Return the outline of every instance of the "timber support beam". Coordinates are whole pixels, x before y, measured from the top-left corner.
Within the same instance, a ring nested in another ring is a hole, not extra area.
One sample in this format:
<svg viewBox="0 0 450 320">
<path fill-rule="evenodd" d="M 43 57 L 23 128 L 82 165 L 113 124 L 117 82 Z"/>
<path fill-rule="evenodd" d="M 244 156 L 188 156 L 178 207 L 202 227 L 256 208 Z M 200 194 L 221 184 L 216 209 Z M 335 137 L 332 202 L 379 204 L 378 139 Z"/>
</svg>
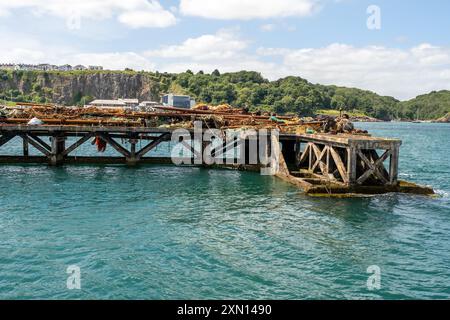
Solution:
<svg viewBox="0 0 450 320">
<path fill-rule="evenodd" d="M 343 139 L 327 137 L 328 141 L 326 139 L 320 140 L 309 137 L 302 142 L 307 144 L 304 150 L 297 155 L 297 165 L 300 169 L 305 170 L 310 174 L 316 176 L 321 179 L 336 183 L 340 183 L 348 186 L 365 185 L 375 185 L 394 186 L 398 184 L 398 172 L 399 150 L 401 142 L 397 140 L 384 140 L 380 142 L 374 142 L 368 138 L 362 142 L 356 141 L 351 141 L 345 144 Z M 385 166 L 388 161 L 389 169 Z"/>
</svg>

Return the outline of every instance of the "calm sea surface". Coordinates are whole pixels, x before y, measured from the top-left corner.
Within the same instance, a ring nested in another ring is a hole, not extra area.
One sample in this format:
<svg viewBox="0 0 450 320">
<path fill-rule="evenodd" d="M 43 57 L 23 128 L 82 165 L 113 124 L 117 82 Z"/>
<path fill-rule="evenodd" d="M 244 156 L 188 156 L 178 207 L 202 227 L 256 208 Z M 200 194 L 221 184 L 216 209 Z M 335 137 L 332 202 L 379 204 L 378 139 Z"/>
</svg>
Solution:
<svg viewBox="0 0 450 320">
<path fill-rule="evenodd" d="M 164 166 L 142 166 L 135 168 L 116 166 L 68 166 L 53 168 L 42 165 L 0 165 L 0 298 L 5 299 L 129 299 L 242 299 L 433 299 L 450 297 L 450 125 L 442 124 L 375 123 L 357 125 L 377 135 L 402 138 L 400 178 L 432 186 L 440 193 L 435 199 L 418 196 L 392 194 L 370 198 L 340 199 L 313 198 L 302 195 L 298 189 L 275 178 L 247 172 Z M 367 268 L 373 264 L 381 268 L 381 290 L 369 291 L 367 287 Z M 67 269 L 69 265 L 78 265 L 81 271 L 81 290 L 67 290 Z M 20 141 L 12 141 L 6 147 L 12 154 L 21 149 Z"/>
</svg>

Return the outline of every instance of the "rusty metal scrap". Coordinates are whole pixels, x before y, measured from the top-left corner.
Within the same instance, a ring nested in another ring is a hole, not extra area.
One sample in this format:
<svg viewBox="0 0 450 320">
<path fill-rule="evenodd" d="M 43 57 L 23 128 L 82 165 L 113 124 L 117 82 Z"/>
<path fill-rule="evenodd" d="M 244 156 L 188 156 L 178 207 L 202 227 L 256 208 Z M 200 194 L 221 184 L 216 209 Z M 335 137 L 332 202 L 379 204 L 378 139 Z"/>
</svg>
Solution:
<svg viewBox="0 0 450 320">
<path fill-rule="evenodd" d="M 256 113 L 250 113 L 244 109 L 235 108 L 229 105 L 210 106 L 206 105 L 197 105 L 191 109 L 187 109 L 164 106 L 155 106 L 152 112 L 122 108 L 76 107 L 68 107 L 46 104 L 23 103 L 14 107 L 0 107 L 0 123 L 25 124 L 32 118 L 36 118 L 49 125 L 123 126 L 136 127 L 187 128 L 194 128 L 194 121 L 201 121 L 204 127 L 212 129 L 237 129 L 241 128 L 256 129 L 278 129 L 284 133 L 298 134 L 312 132 L 329 132 L 338 131 L 339 128 L 327 128 L 327 120 L 315 121 L 311 118 L 303 118 Z M 344 128 L 348 129 L 348 125 Z"/>
</svg>

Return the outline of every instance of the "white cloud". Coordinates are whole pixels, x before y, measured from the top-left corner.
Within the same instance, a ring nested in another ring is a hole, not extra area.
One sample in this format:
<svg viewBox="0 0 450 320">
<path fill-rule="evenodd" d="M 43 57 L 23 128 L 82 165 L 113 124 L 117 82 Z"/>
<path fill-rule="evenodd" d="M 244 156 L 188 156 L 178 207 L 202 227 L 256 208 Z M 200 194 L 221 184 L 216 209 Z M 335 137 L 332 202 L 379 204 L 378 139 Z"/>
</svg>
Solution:
<svg viewBox="0 0 450 320">
<path fill-rule="evenodd" d="M 176 24 L 176 19 L 170 12 L 166 11 L 130 11 L 124 13 L 119 16 L 119 21 L 133 28 L 139 28 L 146 27 L 153 28 L 151 27 L 164 28 Z"/>
<path fill-rule="evenodd" d="M 226 20 L 235 19 L 245 20 L 256 19 L 264 19 L 276 17 L 300 17 L 310 15 L 316 10 L 318 1 L 316 0 L 228 0 L 180 0 L 180 10 L 182 14 L 190 16 L 197 16 L 205 18 Z"/>
<path fill-rule="evenodd" d="M 284 32 L 293 32 L 297 30 L 296 26 L 294 25 L 289 24 L 285 23 L 280 23 L 282 24 L 264 24 L 260 26 L 260 30 L 264 32 L 271 32 L 276 30 L 280 30 Z"/>
<path fill-rule="evenodd" d="M 332 84 L 355 87 L 374 91 L 380 94 L 389 95 L 402 99 L 408 99 L 433 90 L 449 89 L 448 76 L 450 72 L 450 48 L 435 47 L 428 44 L 424 44 L 408 49 L 400 49 L 375 46 L 362 47 L 360 48 L 342 44 L 333 44 L 323 48 L 297 49 L 261 48 L 257 51 L 260 56 L 279 55 L 282 59 L 279 71 L 273 76 L 288 75 L 298 75 L 310 81 L 325 84 Z"/>
<path fill-rule="evenodd" d="M 37 16 L 50 15 L 68 20 L 75 19 L 82 19 L 101 20 L 110 18 L 117 16 L 119 21 L 124 24 L 133 28 L 146 27 L 167 27 L 176 24 L 176 18 L 171 12 L 164 9 L 157 0 L 129 0 L 125 1 L 119 0 L 47 0 L 43 1 L 37 0 L 0 0 L 0 16 L 10 15 L 15 10 L 27 10 Z"/>
<path fill-rule="evenodd" d="M 270 74 L 276 67 L 275 63 L 262 61 L 254 54 L 248 53 L 249 41 L 242 39 L 239 35 L 238 29 L 223 29 L 214 34 L 203 35 L 196 38 L 189 38 L 180 44 L 164 46 L 159 49 L 146 52 L 146 56 L 157 61 L 157 69 L 162 71 L 173 72 L 183 72 L 189 69 L 195 72 L 202 70 L 206 72 L 211 72 L 217 68 L 222 72 L 229 72 L 243 70 L 254 70 Z"/>
<path fill-rule="evenodd" d="M 276 64 L 259 61 L 250 57 L 245 57 L 244 59 L 240 60 L 234 62 L 229 60 L 224 61 L 220 64 L 215 63 L 211 61 L 192 61 L 170 62 L 157 65 L 157 69 L 162 71 L 169 72 L 177 73 L 187 71 L 185 70 L 190 70 L 194 72 L 197 72 L 201 70 L 205 72 L 210 73 L 216 69 L 220 70 L 221 73 L 228 72 L 234 72 L 243 70 L 252 71 L 257 71 L 263 74 L 267 74 L 271 72 L 276 68 Z"/>
<path fill-rule="evenodd" d="M 7 35 L 0 35 L 0 43 L 9 43 L 11 50 L 4 50 L 0 51 L 0 63 L 29 63 L 33 64 L 46 63 L 50 63 L 60 65 L 67 63 L 73 65 L 81 64 L 86 65 L 102 65 L 105 69 L 116 70 L 122 70 L 126 68 L 131 68 L 137 70 L 155 70 L 155 64 L 144 56 L 138 53 L 130 52 L 115 52 L 93 53 L 88 52 L 82 53 L 75 47 L 67 46 L 53 46 L 46 43 L 42 43 L 23 34 L 16 33 Z"/>
<path fill-rule="evenodd" d="M 10 49 L 0 51 L 0 62 L 69 64 L 102 65 L 108 69 L 123 69 L 127 67 L 137 70 L 155 70 L 173 72 L 179 72 L 187 70 L 211 72 L 216 68 L 223 72 L 246 70 L 258 71 L 272 80 L 291 75 L 300 76 L 314 83 L 331 84 L 372 90 L 380 94 L 393 96 L 400 99 L 408 99 L 435 90 L 450 89 L 450 48 L 423 44 L 410 48 L 391 48 L 379 46 L 358 47 L 342 44 L 334 44 L 321 48 L 301 48 L 297 49 L 277 48 L 261 48 L 253 50 L 250 42 L 240 36 L 238 30 L 221 30 L 216 33 L 188 39 L 179 44 L 168 45 L 148 52 L 83 52 L 72 46 L 53 46 L 47 43 L 43 43 L 23 34 L 0 34 L 0 43 L 7 43 Z"/>
<path fill-rule="evenodd" d="M 111 70 L 121 70 L 128 68 L 139 71 L 141 70 L 150 71 L 155 71 L 155 64 L 142 55 L 138 53 L 132 52 L 109 52 L 107 53 L 85 53 L 68 55 L 65 59 L 69 64 L 75 65 L 80 64 L 88 66 L 89 65 L 98 65 L 102 66 L 106 69 Z"/>
<path fill-rule="evenodd" d="M 154 60 L 158 70 L 172 72 L 179 72 L 187 70 L 211 72 L 216 68 L 223 72 L 228 72 L 244 70 L 255 70 L 272 80 L 291 75 L 300 76 L 314 83 L 329 84 L 359 88 L 373 91 L 383 95 L 389 95 L 401 99 L 408 99 L 435 90 L 450 89 L 449 77 L 450 73 L 450 48 L 439 47 L 428 44 L 424 44 L 407 49 L 393 48 L 378 46 L 356 47 L 343 44 L 334 44 L 321 48 L 304 48 L 298 49 L 276 48 L 260 48 L 254 51 L 250 48 L 250 43 L 240 37 L 236 31 L 230 30 L 222 30 L 215 34 L 205 35 L 195 38 L 191 38 L 178 45 L 171 45 L 146 53 L 147 56 Z"/>
<path fill-rule="evenodd" d="M 238 53 L 247 48 L 248 43 L 238 37 L 234 30 L 223 29 L 214 34 L 203 35 L 196 38 L 189 38 L 179 45 L 174 45 L 164 46 L 159 49 L 146 52 L 146 55 L 150 57 L 169 58 L 189 58 L 195 61 L 200 60 L 215 60 L 235 58 Z"/>
<path fill-rule="evenodd" d="M 260 29 L 265 32 L 270 32 L 276 29 L 276 25 L 274 24 L 265 24 L 260 26 Z"/>
</svg>

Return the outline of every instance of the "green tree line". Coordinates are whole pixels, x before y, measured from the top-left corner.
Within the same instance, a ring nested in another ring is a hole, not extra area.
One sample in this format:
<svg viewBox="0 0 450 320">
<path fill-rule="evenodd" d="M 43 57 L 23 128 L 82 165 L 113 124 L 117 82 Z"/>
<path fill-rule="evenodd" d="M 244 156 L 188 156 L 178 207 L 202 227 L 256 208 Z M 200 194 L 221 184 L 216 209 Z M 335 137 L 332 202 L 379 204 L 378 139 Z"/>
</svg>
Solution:
<svg viewBox="0 0 450 320">
<path fill-rule="evenodd" d="M 435 119 L 443 116 L 450 112 L 450 91 L 433 92 L 427 95 L 423 95 L 409 101 L 402 102 L 392 97 L 382 96 L 370 91 L 351 88 L 313 84 L 302 78 L 291 76 L 274 81 L 266 80 L 259 72 L 245 71 L 221 74 L 217 69 L 211 73 L 200 72 L 194 73 L 190 70 L 177 74 L 154 72 L 137 72 L 132 70 L 120 71 L 82 71 L 60 72 L 16 71 L 0 70 L 0 99 L 28 102 L 52 102 L 54 88 L 50 85 L 45 86 L 41 85 L 52 81 L 41 81 L 50 77 L 55 74 L 71 77 L 87 76 L 94 73 L 120 73 L 131 76 L 138 74 L 149 80 L 160 94 L 170 92 L 190 95 L 199 103 L 204 103 L 217 105 L 226 103 L 253 111 L 257 110 L 274 112 L 278 114 L 292 114 L 304 116 L 314 115 L 318 110 L 340 110 L 352 112 L 356 111 L 382 120 L 403 119 Z M 94 96 L 89 92 L 72 92 L 72 98 L 67 104 L 83 104 L 95 98 L 104 98 Z"/>
</svg>

